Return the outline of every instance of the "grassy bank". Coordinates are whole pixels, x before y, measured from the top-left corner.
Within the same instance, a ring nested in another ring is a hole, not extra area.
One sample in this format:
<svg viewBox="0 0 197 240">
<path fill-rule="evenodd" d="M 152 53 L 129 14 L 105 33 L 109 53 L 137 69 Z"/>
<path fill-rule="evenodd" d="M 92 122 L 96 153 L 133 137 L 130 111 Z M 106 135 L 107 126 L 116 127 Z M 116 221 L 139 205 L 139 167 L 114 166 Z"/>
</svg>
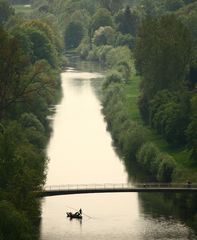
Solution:
<svg viewBox="0 0 197 240">
<path fill-rule="evenodd" d="M 173 181 L 185 181 L 189 179 L 194 182 L 197 182 L 197 173 L 196 168 L 195 168 L 189 164 L 189 154 L 187 150 L 183 148 L 176 148 L 171 145 L 159 135 L 152 129 L 148 126 L 144 124 L 140 116 L 140 114 L 138 106 L 138 99 L 140 92 L 140 77 L 136 76 L 133 76 L 131 81 L 123 87 L 123 95 L 125 96 L 124 101 L 124 105 L 126 109 L 126 111 L 129 115 L 129 118 L 136 122 L 141 126 L 143 127 L 146 137 L 146 141 L 151 142 L 162 152 L 165 152 L 172 156 L 175 160 L 177 164 L 177 170 L 178 170 L 173 179 Z"/>
</svg>

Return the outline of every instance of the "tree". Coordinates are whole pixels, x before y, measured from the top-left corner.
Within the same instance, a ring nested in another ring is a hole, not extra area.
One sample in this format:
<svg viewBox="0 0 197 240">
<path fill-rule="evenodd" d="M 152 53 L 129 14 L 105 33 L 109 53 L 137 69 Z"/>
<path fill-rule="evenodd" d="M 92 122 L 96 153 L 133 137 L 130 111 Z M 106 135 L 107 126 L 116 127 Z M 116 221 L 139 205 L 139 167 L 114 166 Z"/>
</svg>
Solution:
<svg viewBox="0 0 197 240">
<path fill-rule="evenodd" d="M 40 20 L 30 20 L 32 21 L 28 21 L 23 24 L 23 26 L 25 29 L 28 28 L 35 29 L 40 31 L 44 33 L 52 45 L 53 44 L 57 49 L 58 47 L 56 41 L 55 33 L 54 33 L 52 28 L 47 23 Z"/>
<path fill-rule="evenodd" d="M 78 47 L 84 35 L 84 29 L 82 23 L 81 23 L 77 21 L 71 21 L 67 26 L 66 28 L 64 37 L 66 48 L 69 49 Z"/>
<path fill-rule="evenodd" d="M 130 34 L 125 34 L 117 33 L 116 39 L 115 46 L 125 46 L 125 45 L 129 47 L 130 49 L 134 49 L 135 44 L 135 40 L 133 36 Z"/>
<path fill-rule="evenodd" d="M 185 26 L 178 20 L 173 16 L 164 16 L 157 20 L 153 19 L 146 19 L 141 26 L 137 40 L 135 53 L 136 59 L 136 66 L 139 73 L 143 75 L 145 79 L 149 80 L 149 85 L 153 92 L 150 94 L 154 94 L 156 91 L 164 89 L 177 89 L 184 85 L 183 84 L 187 71 L 187 66 L 191 63 L 192 59 L 192 51 L 193 43 L 190 34 Z"/>
<path fill-rule="evenodd" d="M 181 89 L 184 86 L 187 73 L 188 67 L 191 64 L 194 52 L 193 49 L 193 40 L 187 28 L 173 15 L 168 15 L 156 19 L 154 18 L 147 18 L 142 24 L 140 28 L 136 43 L 135 56 L 136 60 L 135 63 L 137 71 L 143 76 L 142 89 L 141 88 L 142 93 L 140 103 L 145 114 L 149 111 L 148 106 L 149 102 L 157 92 L 164 89 L 175 90 Z M 146 106 L 146 109 L 143 107 Z"/>
<path fill-rule="evenodd" d="M 25 100 L 28 96 L 34 93 L 38 93 L 42 95 L 45 90 L 47 86 L 51 86 L 54 85 L 54 80 L 52 75 L 48 74 L 50 71 L 49 64 L 45 61 L 38 61 L 32 64 L 28 56 L 25 55 L 21 47 L 19 40 L 14 37 L 9 36 L 4 30 L 0 29 L 0 43 L 1 41 L 0 50 L 0 105 L 1 118 L 7 109 L 12 105 Z"/>
<path fill-rule="evenodd" d="M 89 26 L 91 18 L 89 12 L 85 9 L 79 9 L 81 10 L 76 10 L 71 16 L 70 21 L 76 21 L 76 20 L 82 24 L 83 24 L 84 29 L 85 29 Z"/>
<path fill-rule="evenodd" d="M 115 31 L 112 27 L 108 26 L 104 27 L 101 27 L 97 30 L 95 31 L 93 41 L 96 45 L 113 45 L 115 38 Z"/>
<path fill-rule="evenodd" d="M 173 178 L 173 174 L 175 171 L 176 167 L 176 163 L 172 157 L 170 155 L 166 154 L 160 154 L 157 161 L 161 162 L 160 163 L 158 172 L 157 177 L 158 180 L 162 182 L 171 182 Z"/>
<path fill-rule="evenodd" d="M 59 37 L 57 33 L 55 37 L 55 34 L 49 25 L 39 20 L 32 20 L 21 24 L 12 29 L 12 35 L 20 42 L 21 50 L 22 51 L 30 58 L 32 63 L 34 63 L 38 60 L 45 60 L 49 63 L 55 68 L 58 64 L 58 55 L 62 48 L 60 43 L 58 39 Z"/>
<path fill-rule="evenodd" d="M 14 15 L 14 10 L 8 2 L 9 1 L 4 0 L 0 0 L 0 24 L 4 24 L 8 19 L 11 15 Z"/>
<path fill-rule="evenodd" d="M 195 62 L 191 64 L 189 74 L 189 80 L 188 78 L 189 82 L 188 81 L 189 88 L 190 90 L 194 90 L 196 86 L 197 82 L 197 58 Z"/>
<path fill-rule="evenodd" d="M 167 11 L 175 11 L 184 6 L 184 1 L 182 0 L 166 0 L 165 3 L 165 4 Z"/>
<path fill-rule="evenodd" d="M 197 126 L 197 96 L 195 95 L 194 95 L 191 101 L 191 117 L 190 124 L 188 126 L 186 133 L 187 134 L 188 148 L 191 152 L 191 157 L 194 161 L 195 160 L 197 159 Z M 196 165 L 196 162 L 195 163 Z"/>
<path fill-rule="evenodd" d="M 133 129 L 131 129 L 125 133 L 123 144 L 123 152 L 127 159 L 132 161 L 136 160 L 138 151 L 139 151 L 142 146 L 145 142 L 145 135 L 143 130 L 144 129 L 139 126 L 136 125 Z"/>
<path fill-rule="evenodd" d="M 123 1 L 121 0 L 99 0 L 99 2 L 102 8 L 105 8 L 114 14 L 116 12 L 120 9 L 121 9 L 123 5 Z"/>
<path fill-rule="evenodd" d="M 14 86 L 13 78 L 14 79 L 17 84 L 19 81 L 19 76 L 21 73 L 24 62 L 28 59 L 24 59 L 22 55 L 20 53 L 19 45 L 18 41 L 14 38 L 10 38 L 6 32 L 2 29 L 0 27 L 0 43 L 1 41 L 0 50 L 0 57 L 1 55 L 0 62 L 0 107 L 1 113 L 2 115 L 2 111 L 10 104 L 7 102 L 11 102 L 11 98 Z"/>
<path fill-rule="evenodd" d="M 175 144 L 184 145 L 186 142 L 185 131 L 189 122 L 190 106 L 189 99 L 189 95 L 185 92 L 171 92 L 167 90 L 157 92 L 156 96 L 150 101 L 149 110 L 150 114 L 149 121 L 152 127 L 156 129 L 158 133 L 162 134 L 165 139 L 169 142 Z"/>
<path fill-rule="evenodd" d="M 1 201 L 0 202 L 0 237 L 1 239 L 12 240 L 16 239 L 25 240 L 31 240 L 33 239 L 32 234 L 33 236 L 33 229 L 30 222 L 28 220 L 24 213 L 19 212 L 10 202 L 3 200 Z"/>
<path fill-rule="evenodd" d="M 116 22 L 118 26 L 118 29 L 121 33 L 126 34 L 131 34 L 132 36 L 136 36 L 139 21 L 139 17 L 137 11 L 133 10 L 131 13 L 131 10 L 129 6 L 127 6 L 125 10 L 118 13 L 116 17 Z"/>
<path fill-rule="evenodd" d="M 158 148 L 152 143 L 150 142 L 146 142 L 148 143 L 143 144 L 139 151 L 137 155 L 137 160 L 147 171 L 155 176 L 157 173 L 159 166 L 158 156 L 160 153 Z"/>
<path fill-rule="evenodd" d="M 109 26 L 113 27 L 113 20 L 111 14 L 108 10 L 104 8 L 99 8 L 101 9 L 98 9 L 96 13 L 93 15 L 91 23 L 91 33 L 92 37 L 94 33 L 99 27 Z"/>
<path fill-rule="evenodd" d="M 197 0 L 183 0 L 185 4 L 189 4 L 195 2 Z"/>
<path fill-rule="evenodd" d="M 145 16 L 149 16 L 154 17 L 152 16 L 157 16 L 159 15 L 158 11 L 159 13 L 159 8 L 162 8 L 161 3 L 161 1 L 155 0 L 157 1 L 153 0 L 141 0 L 141 4 L 142 8 L 143 11 Z M 158 5 L 159 3 L 159 7 Z"/>
<path fill-rule="evenodd" d="M 123 80 L 121 75 L 118 71 L 114 70 L 108 73 L 104 84 L 104 88 L 108 87 L 110 84 L 115 83 L 121 83 L 122 81 Z"/>
<path fill-rule="evenodd" d="M 32 128 L 37 131 L 44 132 L 44 128 L 42 124 L 36 116 L 32 113 L 23 113 L 20 118 L 20 121 L 21 125 L 24 129 L 27 128 Z"/>
<path fill-rule="evenodd" d="M 26 29 L 26 33 L 32 43 L 33 57 L 33 62 L 35 62 L 39 60 L 44 60 L 48 61 L 51 66 L 56 67 L 57 65 L 57 53 L 55 49 L 53 44 L 51 43 L 49 39 L 44 32 L 40 31 L 33 27 L 30 27 Z"/>
</svg>

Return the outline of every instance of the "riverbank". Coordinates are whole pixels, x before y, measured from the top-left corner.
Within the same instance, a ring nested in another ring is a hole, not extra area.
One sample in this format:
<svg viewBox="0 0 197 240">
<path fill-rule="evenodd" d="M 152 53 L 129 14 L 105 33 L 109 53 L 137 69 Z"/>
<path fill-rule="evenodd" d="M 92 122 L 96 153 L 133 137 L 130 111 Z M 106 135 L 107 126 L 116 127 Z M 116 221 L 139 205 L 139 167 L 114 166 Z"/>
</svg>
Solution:
<svg viewBox="0 0 197 240">
<path fill-rule="evenodd" d="M 137 162 L 139 166 L 149 174 L 151 180 L 163 181 L 184 182 L 188 180 L 195 182 L 197 181 L 197 170 L 188 164 L 189 153 L 184 149 L 174 148 L 165 140 L 152 129 L 148 126 L 144 124 L 141 118 L 138 106 L 138 102 L 140 91 L 140 76 L 133 75 L 128 83 L 111 83 L 110 87 L 103 88 L 104 93 L 103 104 L 104 109 L 103 109 L 108 125 L 113 137 L 115 144 L 120 150 L 124 157 L 125 161 Z M 130 131 L 133 126 L 137 130 L 134 132 Z M 165 154 L 166 157 L 160 157 Z"/>
<path fill-rule="evenodd" d="M 106 88 L 103 88 L 103 112 L 116 147 L 119 154 L 123 157 L 127 171 L 131 180 L 136 182 L 145 181 L 160 181 L 185 182 L 188 178 L 192 182 L 197 182 L 196 168 L 192 168 L 185 164 L 186 162 L 184 156 L 188 157 L 187 153 L 181 149 L 172 149 L 168 143 L 152 129 L 148 126 L 144 124 L 141 118 L 138 106 L 138 102 L 140 90 L 140 76 L 133 75 L 128 83 L 113 83 Z M 173 208 L 173 214 L 193 228 L 195 230 L 197 225 L 196 204 L 197 195 L 173 194 L 169 196 L 162 194 L 151 195 L 145 194 L 139 194 L 139 199 L 142 200 L 142 205 L 146 204 L 145 208 L 149 212 L 154 213 L 157 217 L 162 212 L 161 209 L 165 209 L 171 213 Z M 174 165 L 170 165 L 170 161 L 174 161 Z M 181 159 L 180 157 L 183 152 L 184 154 Z M 162 159 L 162 155 L 167 157 Z M 153 209 L 153 206 L 158 206 Z"/>
<path fill-rule="evenodd" d="M 147 176 L 153 181 L 168 182 L 185 182 L 187 181 L 196 182 L 197 178 L 196 167 L 191 164 L 194 162 L 189 159 L 190 154 L 186 147 L 186 145 L 181 148 L 179 147 L 173 147 L 172 143 L 170 144 L 152 128 L 144 123 L 141 116 L 138 103 L 140 94 L 140 89 L 141 79 L 136 74 L 133 55 L 129 48 L 125 46 L 122 47 L 102 46 L 100 47 L 94 47 L 88 54 L 87 59 L 93 61 L 98 62 L 107 68 L 106 79 L 103 85 L 103 96 L 102 100 L 103 106 L 103 111 L 115 144 L 118 150 L 125 160 L 126 164 L 129 165 L 134 164 L 145 171 Z"/>
</svg>

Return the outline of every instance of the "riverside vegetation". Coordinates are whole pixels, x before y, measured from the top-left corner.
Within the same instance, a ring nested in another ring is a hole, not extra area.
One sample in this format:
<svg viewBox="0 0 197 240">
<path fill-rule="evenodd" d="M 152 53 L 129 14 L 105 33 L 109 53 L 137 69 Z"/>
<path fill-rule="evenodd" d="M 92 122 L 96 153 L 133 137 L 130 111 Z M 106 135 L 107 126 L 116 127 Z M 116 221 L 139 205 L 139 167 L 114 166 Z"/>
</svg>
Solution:
<svg viewBox="0 0 197 240">
<path fill-rule="evenodd" d="M 115 143 L 126 162 L 134 162 L 150 176 L 153 181 L 169 182 L 174 181 L 182 182 L 189 181 L 196 181 L 197 177 L 196 165 L 197 153 L 197 146 L 196 137 L 197 133 L 196 96 L 197 67 L 196 42 L 197 38 L 196 31 L 196 20 L 197 2 L 177 0 L 171 1 L 112 1 L 98 1 L 91 4 L 97 7 L 91 9 L 92 17 L 86 12 L 82 5 L 80 10 L 74 11 L 69 22 L 79 26 L 69 35 L 69 24 L 66 29 L 65 40 L 67 49 L 75 49 L 83 59 L 99 62 L 109 69 L 103 88 L 103 110 Z M 72 34 L 78 34 L 79 38 L 75 45 L 69 44 L 67 37 L 72 38 Z M 83 16 L 83 20 L 77 21 Z"/>
<path fill-rule="evenodd" d="M 32 4 L 31 9 L 18 6 L 16 13 L 14 7 L 5 0 L 0 0 L 0 118 L 0 239 L 10 240 L 14 239 L 25 240 L 38 238 L 38 230 L 40 215 L 39 202 L 31 192 L 41 189 L 45 180 L 47 160 L 44 151 L 50 132 L 48 120 L 49 108 L 56 100 L 60 88 L 59 73 L 64 60 L 62 56 L 63 46 L 68 50 L 76 51 L 84 60 L 98 61 L 109 70 L 103 88 L 103 110 L 116 146 L 122 155 L 126 165 L 136 164 L 140 169 L 145 171 L 151 180 L 163 182 L 197 180 L 196 166 L 197 154 L 197 97 L 196 92 L 197 70 L 196 32 L 197 20 L 196 16 L 197 4 L 196 0 L 125 0 L 35 0 L 31 1 L 21 0 L 11 0 L 11 4 Z M 195 196 L 187 198 L 180 197 L 184 200 L 184 208 L 189 203 L 195 203 Z M 190 210 L 192 219 L 196 218 L 196 211 Z M 133 169 L 128 166 L 128 171 Z"/>
<path fill-rule="evenodd" d="M 46 15 L 33 8 L 31 12 L 24 9 L 23 13 L 15 13 L 15 8 L 5 0 L 0 0 L 0 240 L 29 240 L 39 238 L 40 206 L 40 201 L 33 192 L 41 189 L 44 183 L 46 174 L 47 160 L 45 152 L 45 147 L 50 134 L 50 129 L 47 117 L 49 114 L 49 107 L 57 101 L 60 90 L 60 69 L 63 63 L 62 57 L 63 45 L 62 37 L 57 24 L 54 20 L 52 15 Z M 11 3 L 18 3 L 16 0 Z M 27 3 L 26 0 L 20 3 Z"/>
</svg>

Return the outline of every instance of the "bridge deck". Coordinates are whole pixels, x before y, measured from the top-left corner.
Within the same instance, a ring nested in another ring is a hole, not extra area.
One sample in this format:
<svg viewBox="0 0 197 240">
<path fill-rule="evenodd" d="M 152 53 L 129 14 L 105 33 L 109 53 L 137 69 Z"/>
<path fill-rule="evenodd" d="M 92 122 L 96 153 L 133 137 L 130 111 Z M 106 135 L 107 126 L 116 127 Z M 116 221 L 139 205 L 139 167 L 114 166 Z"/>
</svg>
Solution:
<svg viewBox="0 0 197 240">
<path fill-rule="evenodd" d="M 98 193 L 111 193 L 132 192 L 168 192 L 181 193 L 185 192 L 189 193 L 196 192 L 197 194 L 197 184 L 161 184 L 145 183 L 143 184 L 137 184 L 133 185 L 127 184 L 102 184 L 80 185 L 70 185 L 52 186 L 48 186 L 41 192 L 39 192 L 39 196 L 42 197 L 53 196 L 62 195 L 77 194 Z"/>
</svg>

